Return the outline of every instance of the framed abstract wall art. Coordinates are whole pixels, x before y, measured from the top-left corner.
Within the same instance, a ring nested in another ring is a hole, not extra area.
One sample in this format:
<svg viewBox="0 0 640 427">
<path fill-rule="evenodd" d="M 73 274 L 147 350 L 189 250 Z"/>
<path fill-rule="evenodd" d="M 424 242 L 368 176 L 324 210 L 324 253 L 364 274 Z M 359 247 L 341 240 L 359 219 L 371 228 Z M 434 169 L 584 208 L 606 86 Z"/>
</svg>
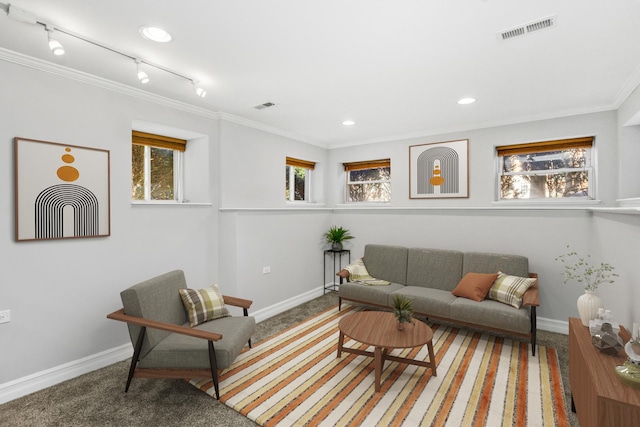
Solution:
<svg viewBox="0 0 640 427">
<path fill-rule="evenodd" d="M 75 238 L 100 237 L 110 236 L 110 152 L 106 150 L 21 138 L 16 137 L 14 141 L 15 183 L 15 236 L 17 241 L 24 241 Z"/>
<path fill-rule="evenodd" d="M 462 140 L 409 146 L 410 199 L 449 198 L 469 198 L 469 177 L 468 140 Z"/>
</svg>

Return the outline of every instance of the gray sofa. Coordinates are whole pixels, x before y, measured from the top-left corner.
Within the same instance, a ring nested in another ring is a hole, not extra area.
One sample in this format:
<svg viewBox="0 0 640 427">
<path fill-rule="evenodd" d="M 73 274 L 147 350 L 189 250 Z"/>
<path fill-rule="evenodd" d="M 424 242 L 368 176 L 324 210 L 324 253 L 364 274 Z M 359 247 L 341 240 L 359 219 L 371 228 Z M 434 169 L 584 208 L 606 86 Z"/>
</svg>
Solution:
<svg viewBox="0 0 640 427">
<path fill-rule="evenodd" d="M 350 274 L 345 270 L 340 271 L 339 302 L 340 309 L 343 300 L 359 304 L 388 309 L 392 307 L 394 294 L 402 294 L 412 299 L 413 307 L 416 314 L 469 327 L 497 332 L 530 340 L 532 347 L 532 354 L 535 355 L 536 333 L 536 309 L 539 305 L 538 281 L 523 295 L 523 303 L 520 309 L 488 298 L 479 302 L 470 299 L 454 296 L 451 292 L 468 272 L 493 274 L 499 271 L 510 275 L 524 277 L 538 277 L 528 271 L 528 260 L 525 256 L 422 248 L 410 248 L 398 246 L 367 244 L 363 256 L 365 267 L 372 277 L 392 282 L 385 286 L 369 286 L 356 282 L 343 281 Z"/>
</svg>

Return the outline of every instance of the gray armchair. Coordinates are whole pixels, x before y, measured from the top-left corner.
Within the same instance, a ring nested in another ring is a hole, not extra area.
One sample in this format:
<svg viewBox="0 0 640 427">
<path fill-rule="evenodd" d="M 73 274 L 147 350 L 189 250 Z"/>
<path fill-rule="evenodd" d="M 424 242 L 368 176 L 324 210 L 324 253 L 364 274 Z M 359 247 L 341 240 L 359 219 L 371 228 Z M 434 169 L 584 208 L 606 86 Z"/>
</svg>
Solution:
<svg viewBox="0 0 640 427">
<path fill-rule="evenodd" d="M 203 323 L 191 328 L 178 289 L 187 288 L 184 274 L 180 269 L 153 278 L 133 286 L 121 292 L 123 308 L 107 316 L 107 318 L 127 322 L 134 352 L 125 389 L 127 393 L 133 377 L 148 378 L 212 378 L 214 383 L 216 398 L 219 399 L 218 373 L 231 365 L 247 343 L 251 348 L 251 337 L 255 328 L 255 319 L 247 314 L 252 301 L 223 295 L 224 304 L 243 308 L 244 316 L 224 317 Z"/>
</svg>

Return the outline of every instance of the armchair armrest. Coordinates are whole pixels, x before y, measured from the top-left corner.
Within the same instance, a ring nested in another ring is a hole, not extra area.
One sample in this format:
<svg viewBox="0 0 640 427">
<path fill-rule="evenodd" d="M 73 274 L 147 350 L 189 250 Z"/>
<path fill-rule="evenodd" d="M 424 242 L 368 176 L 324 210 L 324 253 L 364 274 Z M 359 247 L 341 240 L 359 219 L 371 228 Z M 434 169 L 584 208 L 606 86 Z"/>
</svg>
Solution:
<svg viewBox="0 0 640 427">
<path fill-rule="evenodd" d="M 134 324 L 139 326 L 152 328 L 185 335 L 197 338 L 205 339 L 209 341 L 217 341 L 222 339 L 222 335 L 217 333 L 209 332 L 179 325 L 156 321 L 125 314 L 123 308 L 107 315 L 107 318 Z"/>
<path fill-rule="evenodd" d="M 223 297 L 224 303 L 230 305 L 247 309 L 252 305 L 253 301 L 236 297 L 228 296 L 223 295 Z"/>
</svg>

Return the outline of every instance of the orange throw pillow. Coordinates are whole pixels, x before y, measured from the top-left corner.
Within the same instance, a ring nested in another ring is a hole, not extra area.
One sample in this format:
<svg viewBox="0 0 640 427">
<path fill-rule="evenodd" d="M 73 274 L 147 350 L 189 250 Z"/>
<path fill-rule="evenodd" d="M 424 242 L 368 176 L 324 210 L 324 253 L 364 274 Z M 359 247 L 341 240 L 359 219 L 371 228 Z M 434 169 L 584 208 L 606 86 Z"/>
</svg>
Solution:
<svg viewBox="0 0 640 427">
<path fill-rule="evenodd" d="M 476 301 L 481 301 L 485 299 L 487 295 L 498 275 L 496 274 L 475 273 L 471 272 L 464 276 L 452 292 L 453 295 L 470 299 Z"/>
</svg>

